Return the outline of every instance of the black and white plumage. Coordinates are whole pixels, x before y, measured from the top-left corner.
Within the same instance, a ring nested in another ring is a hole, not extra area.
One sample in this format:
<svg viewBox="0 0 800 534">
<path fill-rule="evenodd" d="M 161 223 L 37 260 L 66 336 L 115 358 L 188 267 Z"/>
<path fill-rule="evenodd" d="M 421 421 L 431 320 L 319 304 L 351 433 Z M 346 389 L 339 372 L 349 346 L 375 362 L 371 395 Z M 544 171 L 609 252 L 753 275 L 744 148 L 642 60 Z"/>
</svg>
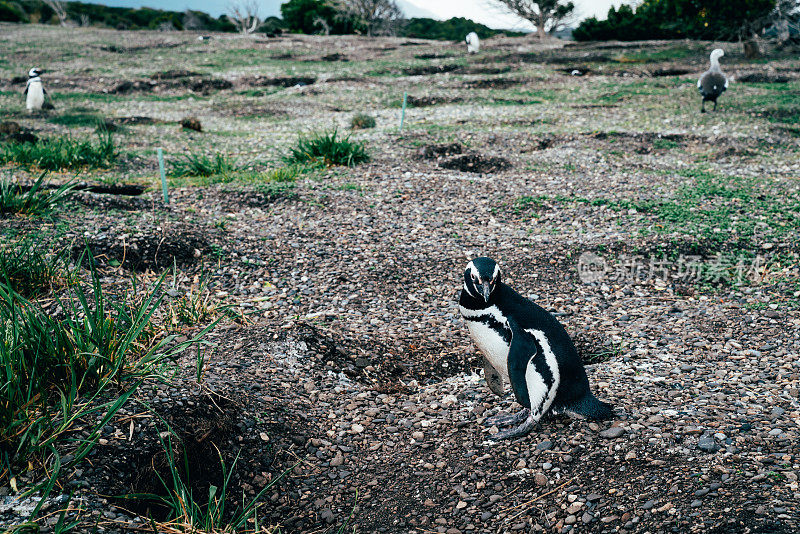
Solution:
<svg viewBox="0 0 800 534">
<path fill-rule="evenodd" d="M 595 419 L 607 419 L 613 417 L 612 405 L 599 401 L 591 392 L 583 364 L 569 335 L 555 317 L 502 282 L 500 268 L 492 259 L 482 257 L 470 261 L 464 273 L 464 283 L 459 302 L 460 312 L 476 345 L 499 375 L 510 382 L 516 401 L 525 408 L 515 415 L 498 417 L 487 420 L 491 424 L 521 424 L 517 427 L 497 434 L 491 438 L 496 440 L 520 436 L 528 433 L 546 412 L 573 412 Z"/>
<path fill-rule="evenodd" d="M 714 111 L 716 111 L 717 105 L 717 98 L 728 88 L 728 79 L 722 71 L 718 59 L 724 55 L 723 49 L 715 49 L 710 56 L 710 61 L 711 65 L 710 69 L 703 73 L 698 81 L 697 87 L 703 99 L 701 106 L 701 113 L 705 113 L 705 102 L 710 101 L 714 102 Z"/>
<path fill-rule="evenodd" d="M 465 41 L 467 45 L 467 49 L 469 54 L 477 54 L 480 50 L 480 41 L 479 37 L 476 32 L 471 32 L 466 36 Z"/>
<path fill-rule="evenodd" d="M 43 86 L 40 76 L 43 71 L 38 68 L 32 68 L 29 72 L 29 77 L 24 94 L 26 95 L 26 107 L 29 113 L 36 111 L 41 110 L 45 101 L 45 96 L 47 93 Z"/>
</svg>

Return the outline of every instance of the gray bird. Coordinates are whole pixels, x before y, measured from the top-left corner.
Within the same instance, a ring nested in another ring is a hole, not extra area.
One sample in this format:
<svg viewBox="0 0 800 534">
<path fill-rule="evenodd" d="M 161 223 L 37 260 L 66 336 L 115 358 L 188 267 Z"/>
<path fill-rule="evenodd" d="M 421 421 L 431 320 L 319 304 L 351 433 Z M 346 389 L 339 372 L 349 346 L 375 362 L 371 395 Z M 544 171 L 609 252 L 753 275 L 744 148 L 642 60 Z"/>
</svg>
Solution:
<svg viewBox="0 0 800 534">
<path fill-rule="evenodd" d="M 714 102 L 714 111 L 716 111 L 717 105 L 717 98 L 728 88 L 728 80 L 725 74 L 721 70 L 719 62 L 719 58 L 724 55 L 723 49 L 714 49 L 710 56 L 710 61 L 711 65 L 710 69 L 703 73 L 698 81 L 697 87 L 702 97 L 701 113 L 705 113 L 705 102 L 710 101 Z"/>
</svg>

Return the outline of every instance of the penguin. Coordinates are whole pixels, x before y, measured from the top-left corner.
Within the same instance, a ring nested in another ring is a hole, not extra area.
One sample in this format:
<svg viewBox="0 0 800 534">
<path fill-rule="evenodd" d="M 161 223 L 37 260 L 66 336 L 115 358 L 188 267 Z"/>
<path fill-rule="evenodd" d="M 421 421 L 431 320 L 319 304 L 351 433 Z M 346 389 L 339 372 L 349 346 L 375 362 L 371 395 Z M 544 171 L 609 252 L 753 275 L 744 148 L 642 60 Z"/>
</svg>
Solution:
<svg viewBox="0 0 800 534">
<path fill-rule="evenodd" d="M 464 273 L 464 282 L 459 301 L 460 312 L 467 325 L 471 338 L 500 376 L 510 382 L 515 398 L 524 409 L 514 415 L 493 417 L 487 420 L 488 425 L 520 425 L 493 435 L 491 440 L 498 440 L 523 436 L 530 432 L 544 414 L 568 412 L 579 414 L 595 420 L 609 419 L 614 416 L 612 405 L 597 399 L 591 392 L 583 363 L 571 338 L 555 317 L 536 304 L 520 295 L 501 281 L 501 269 L 493 259 L 480 257 L 469 262 Z"/>
<path fill-rule="evenodd" d="M 719 58 L 724 55 L 723 49 L 714 49 L 710 55 L 710 61 L 711 65 L 710 69 L 703 73 L 699 79 L 697 85 L 699 92 L 703 98 L 701 106 L 701 113 L 705 113 L 705 102 L 710 101 L 714 102 L 714 111 L 716 111 L 717 105 L 717 98 L 727 89 L 729 81 L 725 74 L 721 70 L 719 62 Z"/>
<path fill-rule="evenodd" d="M 32 68 L 29 72 L 29 77 L 24 94 L 26 95 L 26 106 L 29 113 L 33 113 L 35 111 L 41 110 L 45 101 L 45 96 L 47 93 L 43 86 L 40 76 L 43 71 L 38 68 Z"/>
<path fill-rule="evenodd" d="M 477 54 L 480 49 L 480 40 L 476 32 L 471 32 L 466 36 L 465 41 L 467 45 L 467 49 L 469 54 Z"/>
</svg>

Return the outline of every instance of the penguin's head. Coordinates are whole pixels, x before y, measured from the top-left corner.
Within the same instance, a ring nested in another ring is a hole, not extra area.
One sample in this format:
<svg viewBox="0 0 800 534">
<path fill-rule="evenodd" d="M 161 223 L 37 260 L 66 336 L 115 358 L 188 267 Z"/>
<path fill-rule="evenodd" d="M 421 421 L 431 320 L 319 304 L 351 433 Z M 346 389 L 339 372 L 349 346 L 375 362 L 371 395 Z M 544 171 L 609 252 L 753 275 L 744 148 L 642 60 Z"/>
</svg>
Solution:
<svg viewBox="0 0 800 534">
<path fill-rule="evenodd" d="M 43 70 L 39 68 L 31 68 L 29 72 L 29 78 L 34 78 L 39 76 L 42 74 Z"/>
<path fill-rule="evenodd" d="M 501 278 L 501 272 L 499 267 L 495 261 L 486 257 L 478 257 L 469 262 L 465 270 L 464 277 L 464 288 L 468 294 L 477 299 L 483 299 L 487 304 L 495 289 L 500 284 Z"/>
</svg>

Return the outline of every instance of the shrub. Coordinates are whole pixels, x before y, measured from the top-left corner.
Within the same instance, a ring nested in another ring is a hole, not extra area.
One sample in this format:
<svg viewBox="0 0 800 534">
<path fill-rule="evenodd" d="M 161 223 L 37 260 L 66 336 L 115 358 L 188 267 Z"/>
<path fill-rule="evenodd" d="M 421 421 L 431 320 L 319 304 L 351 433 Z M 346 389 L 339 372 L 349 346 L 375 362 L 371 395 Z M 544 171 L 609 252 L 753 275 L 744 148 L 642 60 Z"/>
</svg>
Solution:
<svg viewBox="0 0 800 534">
<path fill-rule="evenodd" d="M 4 284 L 0 282 L 0 374 L 2 378 L 0 396 L 0 466 L 13 474 L 17 466 L 26 469 L 32 455 L 39 455 L 52 447 L 53 443 L 77 421 L 86 416 L 99 423 L 89 427 L 89 435 L 73 454 L 77 461 L 88 453 L 103 427 L 136 389 L 140 381 L 118 390 L 125 379 L 151 375 L 156 367 L 198 341 L 213 324 L 188 341 L 175 344 L 173 335 L 156 341 L 151 319 L 161 305 L 164 294 L 161 288 L 163 276 L 136 302 L 116 301 L 103 292 L 97 276 L 93 271 L 91 290 L 87 292 L 77 286 L 72 294 L 58 300 L 59 317 L 52 317 L 37 303 L 26 300 Z"/>
<path fill-rule="evenodd" d="M 0 163 L 15 163 L 27 169 L 36 168 L 55 171 L 65 169 L 108 167 L 116 161 L 118 154 L 111 133 L 104 130 L 97 131 L 98 143 L 94 144 L 88 140 L 76 140 L 68 136 L 43 139 L 35 143 L 28 142 L 22 143 L 6 143 L 0 146 Z"/>
<path fill-rule="evenodd" d="M 330 165 L 353 166 L 369 160 L 369 156 L 363 144 L 355 141 L 351 141 L 349 136 L 338 138 L 338 132 L 335 128 L 332 132 L 314 133 L 307 136 L 300 136 L 296 146 L 291 148 L 289 154 L 284 158 L 288 164 L 302 164 L 306 163 Z"/>
<path fill-rule="evenodd" d="M 351 129 L 368 129 L 373 128 L 377 125 L 375 119 L 371 116 L 363 113 L 359 113 L 351 119 Z"/>
</svg>

